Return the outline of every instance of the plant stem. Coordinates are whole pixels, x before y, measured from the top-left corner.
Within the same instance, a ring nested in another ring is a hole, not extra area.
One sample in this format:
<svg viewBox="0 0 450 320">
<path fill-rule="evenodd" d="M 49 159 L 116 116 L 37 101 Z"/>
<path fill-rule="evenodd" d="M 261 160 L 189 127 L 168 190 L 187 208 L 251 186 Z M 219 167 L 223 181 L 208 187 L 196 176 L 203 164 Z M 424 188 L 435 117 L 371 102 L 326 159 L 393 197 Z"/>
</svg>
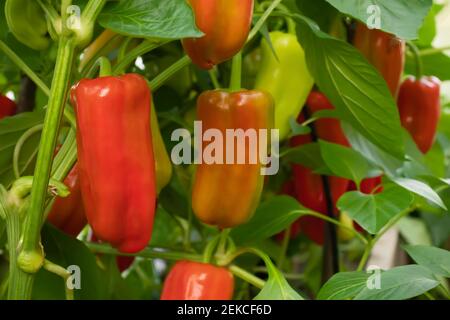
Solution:
<svg viewBox="0 0 450 320">
<path fill-rule="evenodd" d="M 239 91 L 241 88 L 241 83 L 242 63 L 242 52 L 240 51 L 239 53 L 235 55 L 232 61 L 232 67 L 230 85 L 230 91 L 233 92 Z"/>
<path fill-rule="evenodd" d="M 261 17 L 256 23 L 250 32 L 247 41 L 248 42 L 252 40 L 255 35 L 256 37 L 257 32 L 261 29 L 265 22 L 269 17 L 275 9 L 281 2 L 283 0 L 274 0 L 270 6 L 265 11 Z"/>
<path fill-rule="evenodd" d="M 380 238 L 392 227 L 401 219 L 408 214 L 416 209 L 416 208 L 417 207 L 413 206 L 409 208 L 400 213 L 394 217 L 377 233 L 375 237 L 367 242 L 365 250 L 363 255 L 358 266 L 357 271 L 362 271 L 370 255 L 371 251 Z"/>
<path fill-rule="evenodd" d="M 449 51 L 450 50 L 450 46 L 445 46 L 447 47 L 435 48 L 425 49 L 420 51 L 419 53 L 421 57 L 425 56 L 437 54 L 441 53 L 445 51 Z"/>
<path fill-rule="evenodd" d="M 46 270 L 59 276 L 64 280 L 64 284 L 66 293 L 66 300 L 74 300 L 74 294 L 73 289 L 70 289 L 67 284 L 67 280 L 70 276 L 70 274 L 67 270 L 60 266 L 55 264 L 48 260 L 45 260 L 43 267 Z"/>
<path fill-rule="evenodd" d="M 13 168 L 14 174 L 16 179 L 20 178 L 21 174 L 19 166 L 19 162 L 20 154 L 22 148 L 24 144 L 30 137 L 39 132 L 42 130 L 43 126 L 42 124 L 39 124 L 27 130 L 19 139 L 14 149 L 13 158 Z"/>
<path fill-rule="evenodd" d="M 132 62 L 136 60 L 136 58 L 145 54 L 149 52 L 170 42 L 172 40 L 161 41 L 157 42 L 146 40 L 135 48 L 129 52 L 116 64 L 113 70 L 113 74 L 119 74 L 124 72 Z"/>
<path fill-rule="evenodd" d="M 43 82 L 29 66 L 13 51 L 0 39 L 0 48 L 12 62 L 34 82 L 37 86 L 46 96 L 50 96 L 50 90 L 47 85 Z M 68 108 L 64 108 L 64 115 L 66 119 L 72 127 L 76 127 L 75 118 L 72 111 Z"/>
<path fill-rule="evenodd" d="M 69 87 L 69 83 L 74 57 L 75 42 L 73 38 L 61 37 L 59 44 L 57 60 L 51 89 L 50 96 L 40 143 L 35 172 L 31 195 L 30 206 L 28 212 L 23 234 L 23 245 L 19 257 L 19 266 L 23 260 L 28 262 L 31 269 L 36 272 L 41 268 L 41 262 L 36 259 L 42 255 L 39 245 L 44 206 L 47 194 L 47 189 L 49 181 L 55 147 L 62 114 L 66 103 Z M 24 295 L 23 298 L 28 300 L 29 296 Z"/>
<path fill-rule="evenodd" d="M 265 281 L 255 276 L 251 273 L 235 265 L 229 265 L 229 270 L 236 276 L 249 283 L 253 285 L 257 288 L 261 289 L 265 286 Z"/>
<path fill-rule="evenodd" d="M 175 252 L 163 251 L 163 249 L 147 248 L 135 254 L 125 254 L 121 253 L 115 249 L 108 245 L 104 244 L 95 243 L 89 242 L 85 242 L 85 244 L 88 248 L 94 252 L 112 255 L 127 256 L 138 256 L 143 258 L 154 259 L 180 260 L 187 260 L 199 262 L 202 262 L 203 258 L 201 255 L 193 254 L 182 252 Z"/>
<path fill-rule="evenodd" d="M 416 65 L 416 79 L 418 80 L 422 77 L 423 73 L 423 64 L 421 58 L 420 52 L 416 45 L 409 41 L 408 40 L 407 44 L 409 48 L 414 56 L 415 61 Z"/>
<path fill-rule="evenodd" d="M 177 61 L 172 65 L 165 70 L 152 80 L 148 82 L 149 86 L 152 91 L 156 91 L 158 89 L 168 80 L 175 74 L 180 70 L 187 66 L 191 63 L 191 59 L 186 55 L 185 55 Z"/>
<path fill-rule="evenodd" d="M 284 232 L 283 240 L 280 252 L 278 259 L 277 265 L 279 269 L 282 269 L 286 255 L 290 240 L 291 230 L 291 225 L 289 225 L 289 226 Z"/>
</svg>

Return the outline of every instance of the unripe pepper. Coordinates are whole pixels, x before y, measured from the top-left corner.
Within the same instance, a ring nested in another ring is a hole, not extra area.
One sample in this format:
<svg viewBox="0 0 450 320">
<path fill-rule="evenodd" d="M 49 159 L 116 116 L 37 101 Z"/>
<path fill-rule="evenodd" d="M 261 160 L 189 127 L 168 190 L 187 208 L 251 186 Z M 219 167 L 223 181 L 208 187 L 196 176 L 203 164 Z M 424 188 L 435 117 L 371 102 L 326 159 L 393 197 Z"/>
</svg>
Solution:
<svg viewBox="0 0 450 320">
<path fill-rule="evenodd" d="M 69 188 L 70 194 L 68 197 L 63 198 L 57 197 L 48 216 L 49 222 L 62 231 L 72 236 L 76 237 L 86 225 L 87 221 L 81 195 L 81 188 L 79 178 L 79 173 L 78 166 L 76 163 L 63 182 Z"/>
<path fill-rule="evenodd" d="M 233 295 L 234 287 L 234 281 L 233 276 L 226 268 L 218 267 L 210 264 L 187 261 L 179 261 L 174 266 L 169 273 L 165 281 L 161 296 L 161 300 L 231 300 Z"/>
<path fill-rule="evenodd" d="M 413 77 L 408 77 L 402 84 L 400 90 L 398 100 L 398 105 L 401 122 L 404 128 L 408 130 L 419 148 L 423 153 L 427 153 L 433 145 L 440 117 L 441 108 L 440 105 L 440 81 L 435 77 L 422 77 L 420 80 Z"/>
<path fill-rule="evenodd" d="M 48 27 L 44 12 L 37 1 L 23 0 L 6 0 L 5 7 L 4 5 L 6 19 L 9 29 L 18 40 L 25 45 L 35 50 L 45 50 L 49 45 L 51 40 L 47 37 Z"/>
<path fill-rule="evenodd" d="M 0 94 L 0 119 L 2 119 L 6 117 L 14 115 L 16 111 L 17 107 L 15 102 L 11 100 L 7 97 Z"/>
<path fill-rule="evenodd" d="M 295 34 L 279 32 L 280 31 L 270 32 L 271 45 L 263 38 L 261 45 L 262 58 L 260 68 L 256 80 L 255 89 L 268 91 L 273 96 L 275 103 L 275 128 L 279 130 L 280 140 L 286 139 L 291 129 L 290 126 L 290 118 L 295 119 L 298 115 L 303 107 L 310 91 L 311 91 L 314 81 L 307 68 L 304 51 L 300 45 Z M 274 50 L 277 56 L 275 56 L 272 50 Z"/>
<path fill-rule="evenodd" d="M 267 130 L 268 136 L 266 141 L 270 142 L 270 130 L 273 126 L 273 101 L 270 94 L 260 91 L 241 91 L 230 93 L 226 91 L 216 90 L 202 93 L 197 102 L 197 115 L 202 124 L 203 133 L 209 129 L 218 130 L 222 135 L 224 141 L 219 143 L 223 151 L 220 156 L 216 157 L 220 163 L 206 163 L 204 158 L 202 164 L 198 165 L 195 173 L 192 196 L 192 203 L 193 211 L 202 222 L 224 228 L 233 227 L 245 223 L 253 214 L 259 201 L 263 187 L 264 177 L 261 173 L 262 166 L 259 155 L 262 147 L 259 133 L 261 129 Z M 234 143 L 234 157 L 231 162 L 227 160 L 229 153 L 227 147 L 233 148 L 230 141 L 226 141 L 226 129 L 255 130 L 257 144 L 252 149 L 247 140 L 244 144 Z M 245 153 L 244 164 L 237 163 L 237 156 Z M 209 142 L 203 141 L 203 150 L 208 147 Z M 249 157 L 251 152 L 257 157 Z"/>
<path fill-rule="evenodd" d="M 405 62 L 405 51 L 406 49 L 405 42 L 394 35 L 387 33 L 377 29 L 370 29 L 364 24 L 358 23 L 355 34 L 354 43 L 355 47 L 360 50 L 363 55 L 368 59 L 381 74 L 387 83 L 393 97 L 396 98 L 398 93 Z"/>
<path fill-rule="evenodd" d="M 159 194 L 162 189 L 170 182 L 172 175 L 173 170 L 172 167 L 172 163 L 170 159 L 162 137 L 160 130 L 156 112 L 155 111 L 153 102 L 152 101 L 151 112 L 151 129 L 153 145 L 153 149 L 155 160 L 155 171 L 156 177 L 157 193 Z"/>
<path fill-rule="evenodd" d="M 296 197 L 299 202 L 306 207 L 323 214 L 327 214 L 328 211 L 322 177 L 314 172 L 310 169 L 295 163 L 292 167 L 295 187 Z M 314 125 L 316 134 L 318 138 L 326 141 L 346 146 L 350 145 L 341 128 L 339 120 L 326 118 L 315 121 Z M 310 239 L 319 244 L 323 244 L 324 238 L 324 221 L 314 217 L 306 216 L 299 219 L 301 231 L 307 235 Z M 333 214 L 337 215 L 337 211 L 335 206 L 338 200 L 347 190 L 349 184 L 349 180 L 338 177 L 330 176 L 328 179 L 334 210 Z M 334 108 L 326 97 L 321 92 L 311 92 L 307 101 L 307 106 L 310 112 L 313 113 L 321 110 L 332 109 Z M 291 145 L 296 146 L 311 143 L 312 139 L 310 135 L 295 136 L 291 140 Z M 302 113 L 298 119 L 299 124 L 304 122 L 304 117 Z"/>
<path fill-rule="evenodd" d="M 215 65 L 230 59 L 242 49 L 247 39 L 251 24 L 253 12 L 253 0 L 188 0 L 194 12 L 197 26 L 205 35 L 200 38 L 189 38 L 182 41 L 185 51 L 196 65 L 204 69 L 210 69 Z"/>
<path fill-rule="evenodd" d="M 119 77 L 103 77 L 91 80 L 83 79 L 72 90 L 72 102 L 75 107 L 77 123 L 78 160 L 83 201 L 85 206 L 87 218 L 95 234 L 99 239 L 110 243 L 120 251 L 126 253 L 133 253 L 144 249 L 150 240 L 155 210 L 156 194 L 155 171 L 150 122 L 151 106 L 151 95 L 145 79 L 135 74 L 129 74 Z"/>
</svg>

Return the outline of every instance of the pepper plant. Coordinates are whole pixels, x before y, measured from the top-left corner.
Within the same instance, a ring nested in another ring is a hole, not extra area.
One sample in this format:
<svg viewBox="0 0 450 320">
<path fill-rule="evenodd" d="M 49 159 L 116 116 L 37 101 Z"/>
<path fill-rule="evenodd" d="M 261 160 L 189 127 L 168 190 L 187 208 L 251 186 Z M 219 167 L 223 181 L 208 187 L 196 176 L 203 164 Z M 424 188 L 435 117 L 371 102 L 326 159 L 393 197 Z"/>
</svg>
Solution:
<svg viewBox="0 0 450 320">
<path fill-rule="evenodd" d="M 180 299 L 184 300 L 231 299 L 297 300 L 318 299 L 449 299 L 450 172 L 449 165 L 450 140 L 449 48 L 435 43 L 449 41 L 440 30 L 441 22 L 450 19 L 450 5 L 426 0 L 343 1 L 333 0 L 35 0 L 4 0 L 0 4 L 0 299 Z M 393 235 L 399 240 L 394 247 L 401 255 L 380 260 L 380 240 Z M 199 129 L 208 132 L 198 138 Z"/>
</svg>

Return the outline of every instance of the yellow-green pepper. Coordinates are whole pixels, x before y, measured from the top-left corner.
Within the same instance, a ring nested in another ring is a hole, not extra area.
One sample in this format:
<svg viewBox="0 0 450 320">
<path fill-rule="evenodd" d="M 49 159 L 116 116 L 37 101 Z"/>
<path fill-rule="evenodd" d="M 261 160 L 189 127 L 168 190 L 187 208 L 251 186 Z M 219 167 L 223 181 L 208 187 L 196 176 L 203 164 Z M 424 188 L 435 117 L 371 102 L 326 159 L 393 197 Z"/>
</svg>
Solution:
<svg viewBox="0 0 450 320">
<path fill-rule="evenodd" d="M 303 49 L 300 45 L 295 34 L 276 31 L 270 33 L 270 39 L 276 55 L 274 55 L 270 46 L 264 38 L 261 44 L 262 59 L 260 69 L 256 79 L 255 89 L 268 91 L 274 97 L 275 105 L 275 128 L 279 130 L 280 140 L 287 138 L 290 131 L 290 118 L 296 119 L 302 108 L 313 86 L 314 81 L 308 70 Z"/>
</svg>

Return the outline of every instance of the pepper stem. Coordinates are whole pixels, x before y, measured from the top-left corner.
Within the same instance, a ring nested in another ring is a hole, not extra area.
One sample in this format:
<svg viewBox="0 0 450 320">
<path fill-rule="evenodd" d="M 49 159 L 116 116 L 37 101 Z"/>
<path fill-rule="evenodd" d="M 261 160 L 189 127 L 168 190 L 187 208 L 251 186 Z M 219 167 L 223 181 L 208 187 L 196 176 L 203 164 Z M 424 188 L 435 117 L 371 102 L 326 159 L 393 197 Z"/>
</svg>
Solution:
<svg viewBox="0 0 450 320">
<path fill-rule="evenodd" d="M 420 52 L 416 45 L 414 44 L 410 41 L 407 42 L 408 47 L 414 56 L 416 67 L 416 79 L 418 80 L 422 77 L 423 73 L 423 63 L 421 57 Z"/>
<path fill-rule="evenodd" d="M 105 57 L 101 57 L 98 59 L 100 71 L 99 73 L 100 77 L 102 77 L 111 76 L 112 72 L 112 69 L 110 61 Z"/>
<path fill-rule="evenodd" d="M 242 52 L 240 52 L 233 58 L 232 63 L 231 79 L 230 84 L 230 91 L 235 92 L 235 91 L 239 91 L 241 88 L 241 82 L 242 62 Z"/>
</svg>

